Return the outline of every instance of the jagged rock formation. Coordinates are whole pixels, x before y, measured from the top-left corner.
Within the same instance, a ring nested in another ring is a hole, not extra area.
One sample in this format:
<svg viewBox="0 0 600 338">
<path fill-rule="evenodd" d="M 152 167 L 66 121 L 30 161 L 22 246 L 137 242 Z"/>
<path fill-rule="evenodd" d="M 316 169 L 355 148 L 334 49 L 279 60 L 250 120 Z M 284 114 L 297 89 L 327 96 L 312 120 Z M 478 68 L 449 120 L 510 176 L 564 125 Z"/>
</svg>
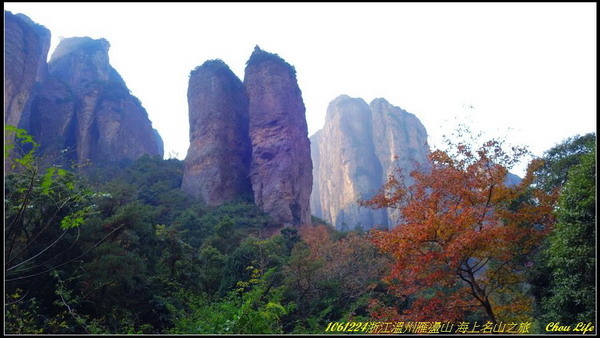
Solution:
<svg viewBox="0 0 600 338">
<path fill-rule="evenodd" d="M 182 190 L 196 197 L 201 197 L 207 205 L 215 206 L 252 193 L 248 177 L 251 159 L 251 146 L 248 130 L 248 100 L 241 82 L 224 62 L 218 60 L 206 62 L 191 73 L 188 90 L 188 97 L 190 128 L 190 145 L 185 162 Z"/>
<path fill-rule="evenodd" d="M 160 155 L 163 151 L 159 146 L 146 111 L 136 97 L 132 96 L 123 79 L 110 64 L 108 55 L 109 43 L 104 39 L 95 40 L 87 37 L 75 37 L 61 40 L 48 65 L 49 77 L 44 83 L 39 94 L 31 102 L 31 112 L 30 131 L 41 144 L 41 149 L 46 156 L 58 158 L 63 155 L 77 163 L 83 163 L 89 160 L 98 164 L 138 158 L 145 154 Z"/>
<path fill-rule="evenodd" d="M 263 51 L 257 46 L 249 59 L 245 72 L 244 84 L 249 101 L 249 133 L 252 146 L 252 161 L 250 169 L 250 176 L 255 202 L 259 208 L 271 215 L 277 222 L 298 225 L 312 223 L 309 202 L 312 184 L 312 166 L 305 113 L 305 108 L 297 82 L 294 68 L 277 55 Z"/>
<path fill-rule="evenodd" d="M 343 95 L 331 102 L 328 108 L 324 128 L 311 137 L 313 161 L 319 165 L 315 171 L 311 204 L 315 211 L 315 216 L 322 218 L 341 230 L 352 230 L 356 227 L 367 229 L 377 226 L 390 227 L 398 223 L 400 215 L 391 209 L 372 210 L 358 206 L 357 200 L 371 198 L 386 181 L 395 168 L 399 167 L 407 174 L 414 170 L 416 163 L 424 163 L 429 152 L 426 130 L 416 117 L 382 99 L 376 99 L 368 106 L 364 100 Z M 411 183 L 407 177 L 407 184 Z"/>
<path fill-rule="evenodd" d="M 35 93 L 40 82 L 44 80 L 47 74 L 47 66 L 46 62 L 50 41 L 50 31 L 44 27 L 35 23 L 29 18 L 22 14 L 13 15 L 10 11 L 5 11 L 4 77 L 4 124 L 28 129 L 29 125 L 29 118 L 26 107 Z M 5 135 L 5 141 L 12 142 L 12 138 L 7 140 Z"/>
</svg>

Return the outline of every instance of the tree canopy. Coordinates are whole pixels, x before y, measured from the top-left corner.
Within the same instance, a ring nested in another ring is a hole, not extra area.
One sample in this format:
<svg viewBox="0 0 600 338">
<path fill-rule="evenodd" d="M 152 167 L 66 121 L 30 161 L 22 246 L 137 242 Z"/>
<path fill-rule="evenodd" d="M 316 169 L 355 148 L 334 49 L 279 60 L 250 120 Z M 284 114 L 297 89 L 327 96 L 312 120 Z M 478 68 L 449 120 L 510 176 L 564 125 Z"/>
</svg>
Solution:
<svg viewBox="0 0 600 338">
<path fill-rule="evenodd" d="M 522 296 L 521 288 L 524 282 L 524 272 L 531 263 L 529 258 L 555 222 L 552 213 L 554 202 L 553 196 L 533 187 L 534 171 L 541 165 L 540 161 L 532 160 L 526 175 L 517 186 L 506 186 L 506 179 L 509 169 L 528 153 L 524 148 L 514 147 L 506 151 L 501 141 L 491 140 L 476 148 L 465 142 L 451 143 L 448 151 L 436 150 L 431 153 L 429 166 L 410 173 L 415 183 L 409 187 L 403 186 L 401 178 L 392 176 L 376 196 L 361 204 L 375 208 L 389 207 L 399 208 L 403 216 L 402 222 L 390 231 L 372 231 L 371 237 L 376 246 L 395 258 L 391 272 L 385 279 L 391 290 L 403 303 L 404 307 L 390 306 L 374 301 L 372 306 L 376 317 L 420 321 L 458 321 L 470 316 L 492 322 L 526 319 L 530 311 L 530 300 Z"/>
</svg>

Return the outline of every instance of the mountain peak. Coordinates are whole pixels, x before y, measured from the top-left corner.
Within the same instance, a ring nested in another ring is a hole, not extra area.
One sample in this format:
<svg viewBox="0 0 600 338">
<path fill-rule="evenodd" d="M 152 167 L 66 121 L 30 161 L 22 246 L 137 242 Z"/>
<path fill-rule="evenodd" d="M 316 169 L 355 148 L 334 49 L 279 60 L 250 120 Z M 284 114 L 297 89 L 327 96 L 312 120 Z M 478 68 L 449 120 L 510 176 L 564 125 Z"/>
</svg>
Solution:
<svg viewBox="0 0 600 338">
<path fill-rule="evenodd" d="M 212 59 L 206 61 L 200 65 L 194 68 L 190 73 L 190 78 L 201 72 L 207 71 L 214 72 L 219 72 L 232 73 L 229 67 L 223 60 L 219 59 Z"/>
<path fill-rule="evenodd" d="M 408 174 L 413 170 L 415 163 L 424 163 L 429 152 L 425 128 L 416 117 L 391 104 L 383 98 L 377 98 L 368 105 L 363 99 L 340 95 L 329 104 L 323 129 L 311 137 L 311 151 L 315 165 L 313 176 L 313 193 L 311 197 L 311 209 L 315 211 L 316 216 L 324 219 L 340 230 L 351 230 L 358 226 L 364 229 L 376 227 L 390 227 L 398 224 L 400 217 L 399 213 L 391 209 L 370 210 L 359 206 L 356 201 L 370 199 L 394 172 L 394 168 L 402 168 L 403 172 Z M 405 179 L 406 185 L 411 184 Z"/>
<path fill-rule="evenodd" d="M 66 56 L 74 52 L 78 51 L 82 51 L 88 54 L 93 54 L 99 52 L 107 55 L 110 48 L 110 44 L 107 40 L 103 38 L 97 39 L 93 39 L 89 37 L 71 37 L 69 38 L 62 38 L 52 56 L 50 62 L 55 60 Z"/>
<path fill-rule="evenodd" d="M 278 64 L 282 66 L 286 69 L 293 75 L 295 76 L 296 72 L 295 68 L 287 62 L 276 53 L 271 53 L 261 49 L 258 45 L 256 45 L 252 54 L 247 62 L 247 67 L 257 67 L 269 62 L 274 64 Z"/>
<path fill-rule="evenodd" d="M 245 71 L 244 84 L 249 101 L 249 132 L 252 145 L 252 162 L 250 170 L 250 178 L 254 194 L 255 202 L 259 208 L 272 216 L 274 220 L 282 224 L 302 225 L 311 223 L 309 200 L 312 186 L 312 166 L 305 113 L 305 108 L 301 92 L 296 79 L 294 67 L 277 55 L 255 48 L 248 62 Z"/>
<path fill-rule="evenodd" d="M 181 190 L 195 197 L 201 197 L 208 206 L 216 206 L 252 194 L 248 174 L 251 157 L 251 145 L 248 133 L 248 102 L 242 82 L 221 59 L 207 60 L 191 72 L 188 85 L 188 98 L 190 133 L 190 144 L 186 158 Z"/>
</svg>

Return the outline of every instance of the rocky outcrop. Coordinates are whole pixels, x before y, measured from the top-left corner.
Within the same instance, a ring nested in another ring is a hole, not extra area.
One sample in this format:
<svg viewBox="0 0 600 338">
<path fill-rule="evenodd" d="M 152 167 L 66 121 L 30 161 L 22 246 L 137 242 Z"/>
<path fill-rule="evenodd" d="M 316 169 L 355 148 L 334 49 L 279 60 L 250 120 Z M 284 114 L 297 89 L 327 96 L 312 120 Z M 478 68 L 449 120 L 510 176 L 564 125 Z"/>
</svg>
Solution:
<svg viewBox="0 0 600 338">
<path fill-rule="evenodd" d="M 370 105 L 373 116 L 373 140 L 375 148 L 375 154 L 383 169 L 380 186 L 384 184 L 388 177 L 394 174 L 394 170 L 401 169 L 405 185 L 408 186 L 412 184 L 412 179 L 409 174 L 421 163 L 426 163 L 429 152 L 426 129 L 415 115 L 411 114 L 400 108 L 392 105 L 383 98 L 379 98 L 372 101 Z M 400 222 L 400 212 L 395 209 L 385 209 L 389 226 L 394 226 Z"/>
<path fill-rule="evenodd" d="M 4 70 L 4 124 L 29 129 L 29 116 L 26 107 L 37 90 L 39 83 L 43 81 L 47 74 L 47 66 L 46 62 L 50 41 L 50 31 L 44 27 L 35 23 L 29 18 L 22 14 L 13 15 L 10 11 L 5 11 Z M 5 135 L 5 141 L 12 142 L 12 137 Z"/>
<path fill-rule="evenodd" d="M 319 162 L 319 176 L 314 184 L 316 191 L 320 191 L 320 203 L 322 210 L 322 215 L 316 215 L 328 221 L 337 228 L 343 230 L 351 230 L 357 226 L 365 228 L 369 228 L 376 224 L 386 223 L 384 210 L 372 210 L 360 207 L 356 204 L 358 199 L 368 199 L 376 193 L 381 183 L 382 168 L 375 152 L 373 137 L 372 113 L 367 103 L 359 98 L 351 98 L 345 95 L 337 98 L 330 103 L 328 107 L 324 126 L 318 144 L 320 158 L 314 162 Z"/>
<path fill-rule="evenodd" d="M 132 95 L 121 77 L 109 62 L 108 52 L 110 45 L 104 38 L 96 40 L 86 37 L 75 37 L 61 40 L 48 65 L 49 75 L 38 96 L 31 101 L 31 132 L 41 144 L 41 149 L 47 157 L 65 157 L 77 163 L 84 163 L 88 161 L 98 164 L 138 158 L 145 154 L 160 155 L 164 152 L 159 146 L 146 111 L 137 98 Z"/>
<path fill-rule="evenodd" d="M 201 197 L 207 205 L 214 206 L 239 198 L 240 196 L 253 194 L 248 177 L 251 160 L 251 146 L 248 129 L 248 101 L 242 83 L 229 68 L 226 64 L 219 60 L 206 62 L 192 72 L 189 80 L 188 97 L 190 128 L 190 145 L 185 162 L 182 190 L 196 197 Z"/>
<path fill-rule="evenodd" d="M 305 108 L 297 82 L 294 68 L 277 55 L 266 52 L 256 47 L 246 65 L 244 83 L 249 102 L 249 133 L 252 146 L 252 160 L 250 170 L 250 179 L 256 205 L 280 223 L 298 225 L 312 223 L 309 202 L 312 184 L 312 166 L 305 113 Z"/>
<path fill-rule="evenodd" d="M 331 102 L 328 108 L 324 128 L 311 137 L 313 144 L 312 154 L 314 162 L 320 165 L 315 171 L 311 202 L 315 207 L 315 216 L 322 218 L 341 230 L 352 230 L 356 227 L 367 229 L 375 227 L 391 227 L 398 223 L 400 215 L 394 211 L 385 209 L 375 210 L 360 207 L 356 201 L 371 198 L 386 181 L 395 168 L 400 167 L 405 174 L 415 170 L 415 163 L 424 163 L 429 152 L 425 128 L 416 117 L 382 99 L 376 99 L 369 105 L 363 100 L 342 95 Z"/>
<path fill-rule="evenodd" d="M 259 208 L 270 215 L 278 223 L 284 225 L 302 225 L 311 223 L 310 198 L 312 183 L 312 166 L 303 99 L 296 80 L 295 69 L 278 56 L 264 51 L 256 47 L 247 64 L 243 84 L 221 60 L 207 61 L 192 72 L 189 80 L 188 97 L 190 120 L 190 145 L 186 159 L 182 190 L 196 197 L 202 198 L 208 206 L 216 206 L 249 194 Z"/>
</svg>

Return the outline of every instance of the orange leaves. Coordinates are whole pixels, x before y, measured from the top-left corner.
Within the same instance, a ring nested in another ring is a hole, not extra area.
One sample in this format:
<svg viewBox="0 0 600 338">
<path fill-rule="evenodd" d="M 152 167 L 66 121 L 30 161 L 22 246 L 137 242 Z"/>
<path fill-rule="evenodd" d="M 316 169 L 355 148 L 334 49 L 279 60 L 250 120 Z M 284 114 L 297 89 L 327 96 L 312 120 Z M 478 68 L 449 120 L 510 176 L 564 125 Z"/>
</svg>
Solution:
<svg viewBox="0 0 600 338">
<path fill-rule="evenodd" d="M 393 176 L 377 196 L 363 205 L 378 208 L 393 205 L 402 209 L 403 223 L 389 231 L 371 231 L 370 238 L 378 248 L 394 257 L 394 265 L 388 278 L 392 292 L 399 296 L 409 296 L 412 300 L 411 307 L 397 314 L 404 319 L 450 320 L 464 318 L 467 310 L 477 304 L 493 323 L 496 319 L 491 300 L 497 297 L 496 290 L 505 290 L 504 285 L 521 282 L 518 277 L 525 257 L 539 244 L 552 224 L 552 209 L 557 199 L 531 187 L 533 169 L 528 170 L 528 175 L 519 186 L 507 186 L 505 182 L 508 170 L 528 153 L 525 148 L 514 147 L 508 151 L 503 150 L 503 141 L 490 140 L 474 151 L 466 143 L 459 143 L 454 152 L 435 150 L 430 156 L 431 162 L 427 170 L 410 173 L 415 182 L 410 188 L 398 186 L 402 179 Z M 533 161 L 531 168 L 539 166 L 539 162 Z M 502 307 L 501 302 L 495 302 L 493 306 Z M 509 313 L 504 307 L 502 313 Z"/>
<path fill-rule="evenodd" d="M 375 209 L 382 208 L 400 208 L 407 197 L 408 190 L 401 178 L 402 176 L 402 172 L 400 168 L 394 169 L 394 174 L 390 175 L 387 182 L 380 188 L 373 198 L 369 200 L 357 200 L 358 204 L 362 206 Z"/>
<path fill-rule="evenodd" d="M 381 255 L 369 240 L 354 233 L 349 233 L 343 238 L 337 240 L 332 237 L 334 231 L 324 226 L 308 226 L 299 228 L 302 240 L 301 244 L 294 248 L 297 252 L 293 255 L 299 259 L 293 264 L 300 272 L 293 276 L 289 276 L 297 279 L 297 284 L 306 290 L 306 297 L 316 297 L 331 285 L 339 285 L 341 297 L 347 300 L 354 300 L 364 294 L 373 291 L 373 285 L 388 271 L 389 259 Z M 306 271 L 306 267 L 312 267 L 311 271 Z M 303 247 L 305 250 L 300 254 Z"/>
</svg>

